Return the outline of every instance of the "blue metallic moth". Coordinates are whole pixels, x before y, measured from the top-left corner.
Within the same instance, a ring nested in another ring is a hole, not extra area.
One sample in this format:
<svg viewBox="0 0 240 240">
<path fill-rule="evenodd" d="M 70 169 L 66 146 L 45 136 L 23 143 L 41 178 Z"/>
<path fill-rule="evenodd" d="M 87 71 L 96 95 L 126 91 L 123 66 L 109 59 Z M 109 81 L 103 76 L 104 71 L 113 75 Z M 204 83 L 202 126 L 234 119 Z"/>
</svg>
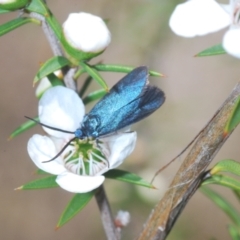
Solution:
<svg viewBox="0 0 240 240">
<path fill-rule="evenodd" d="M 144 65 L 133 70 L 113 86 L 110 90 L 92 109 L 89 113 L 85 115 L 80 127 L 73 132 L 56 128 L 46 125 L 28 117 L 26 118 L 33 120 L 41 125 L 54 130 L 68 133 L 72 133 L 76 136 L 71 139 L 55 157 L 46 162 L 56 159 L 67 147 L 71 142 L 77 139 L 97 139 L 106 135 L 111 134 L 128 126 L 139 121 L 148 116 L 158 109 L 165 101 L 165 96 L 162 90 L 155 86 L 149 85 L 148 78 L 148 68 Z"/>
</svg>

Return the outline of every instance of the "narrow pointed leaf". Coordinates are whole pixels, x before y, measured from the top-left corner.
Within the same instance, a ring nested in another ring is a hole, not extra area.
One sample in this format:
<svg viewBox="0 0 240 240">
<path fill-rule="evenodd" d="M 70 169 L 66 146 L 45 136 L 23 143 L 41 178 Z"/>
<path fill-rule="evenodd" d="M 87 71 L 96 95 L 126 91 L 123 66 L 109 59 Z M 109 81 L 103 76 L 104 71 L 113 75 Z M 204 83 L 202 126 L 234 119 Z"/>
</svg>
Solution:
<svg viewBox="0 0 240 240">
<path fill-rule="evenodd" d="M 91 66 L 93 67 L 97 70 L 100 71 L 111 72 L 115 72 L 128 73 L 132 71 L 135 67 L 126 66 L 120 65 L 104 64 L 98 64 Z M 154 71 L 150 70 L 149 72 L 150 76 L 162 77 L 165 76 L 161 73 Z"/>
<path fill-rule="evenodd" d="M 28 183 L 25 184 L 18 188 L 18 189 L 25 190 L 32 190 L 41 189 L 52 188 L 59 187 L 55 180 L 56 180 L 57 176 L 53 175 L 54 176 L 50 176 L 43 178 L 37 179 Z"/>
<path fill-rule="evenodd" d="M 48 15 L 47 14 L 46 20 L 49 25 L 55 34 L 55 35 L 60 42 L 62 43 L 61 40 L 62 27 L 53 14 L 52 13 Z"/>
<path fill-rule="evenodd" d="M 35 173 L 38 175 L 53 175 L 40 169 L 37 169 Z"/>
<path fill-rule="evenodd" d="M 79 96 L 82 98 L 87 89 L 92 81 L 92 77 L 90 76 L 88 76 L 85 80 L 82 87 L 81 86 L 81 90 L 79 92 Z"/>
<path fill-rule="evenodd" d="M 240 176 L 240 162 L 238 162 L 234 160 L 230 159 L 225 159 L 227 160 L 223 160 L 219 162 L 212 168 L 210 172 L 211 174 L 212 175 L 213 175 L 220 172 L 227 172 Z"/>
<path fill-rule="evenodd" d="M 239 124 L 240 120 L 240 97 L 239 97 L 234 108 L 230 118 L 227 123 L 224 130 L 225 134 L 228 134 L 230 132 Z"/>
<path fill-rule="evenodd" d="M 31 18 L 18 18 L 13 20 L 12 20 L 4 24 L 0 25 L 0 36 L 1 36 L 21 26 L 27 23 L 34 22 L 39 22 L 35 20 L 34 20 Z"/>
<path fill-rule="evenodd" d="M 49 80 L 52 86 L 64 86 L 64 82 L 57 77 L 54 73 L 52 73 L 47 76 L 47 77 Z"/>
<path fill-rule="evenodd" d="M 127 182 L 129 183 L 138 185 L 150 188 L 155 188 L 151 183 L 144 180 L 142 178 L 135 174 L 125 171 L 118 169 L 112 169 L 104 174 L 104 175 L 106 178 L 110 178 L 116 180 Z"/>
<path fill-rule="evenodd" d="M 78 69 L 75 73 L 73 77 L 74 80 L 77 80 L 82 74 L 86 72 L 83 68 L 79 68 L 81 69 Z"/>
<path fill-rule="evenodd" d="M 11 139 L 15 137 L 29 129 L 36 125 L 36 122 L 35 122 L 31 120 L 27 120 L 27 121 L 14 130 L 9 137 L 9 139 Z M 33 118 L 38 121 L 39 121 L 39 118 L 37 117 Z"/>
<path fill-rule="evenodd" d="M 81 62 L 81 65 L 86 72 L 98 83 L 107 91 L 108 91 L 108 87 L 105 81 L 102 77 L 98 72 L 98 71 L 87 64 L 83 62 Z"/>
<path fill-rule="evenodd" d="M 7 10 L 0 8 L 0 14 L 8 13 L 12 11 L 8 10 Z"/>
<path fill-rule="evenodd" d="M 240 215 L 236 209 L 225 199 L 217 193 L 212 190 L 209 188 L 205 187 L 201 187 L 201 191 L 210 199 L 222 210 L 226 213 L 235 224 L 240 227 Z"/>
<path fill-rule="evenodd" d="M 195 57 L 199 57 L 210 56 L 216 55 L 225 54 L 226 52 L 222 46 L 222 44 L 218 44 L 220 45 L 215 45 L 202 51 L 195 55 Z"/>
<path fill-rule="evenodd" d="M 50 14 L 47 7 L 44 3 L 44 1 L 40 0 L 31 0 L 30 4 L 28 6 L 27 5 L 25 9 L 29 11 L 30 12 L 34 12 L 38 13 L 43 16 L 45 17 L 49 15 Z"/>
<path fill-rule="evenodd" d="M 44 18 L 47 22 L 55 34 L 59 41 L 61 40 L 61 27 L 59 23 L 54 16 L 49 10 L 44 1 L 40 0 L 32 0 L 28 7 L 26 9 L 30 12 L 34 12 L 38 13 L 44 17 Z"/>
<path fill-rule="evenodd" d="M 70 220 L 85 207 L 94 195 L 95 194 L 95 190 L 90 192 L 85 193 L 81 193 L 75 194 L 75 195 L 69 203 L 62 214 L 58 222 L 57 227 L 58 228 L 62 226 L 68 222 Z"/>
<path fill-rule="evenodd" d="M 235 196 L 236 196 L 240 203 L 240 191 L 234 191 Z"/>
<path fill-rule="evenodd" d="M 101 98 L 107 93 L 104 89 L 100 89 L 100 90 L 95 91 L 91 93 L 84 98 L 83 99 L 83 103 L 86 104 L 87 104 L 93 101 L 97 100 Z"/>
<path fill-rule="evenodd" d="M 228 228 L 228 230 L 232 240 L 239 240 L 240 238 L 240 228 L 237 228 L 237 227 L 233 225 L 229 225 Z"/>
<path fill-rule="evenodd" d="M 35 84 L 36 83 L 43 78 L 57 70 L 58 70 L 65 66 L 70 65 L 70 63 L 68 59 L 64 57 L 60 56 L 55 56 L 47 61 L 42 65 L 34 79 L 33 83 Z"/>
<path fill-rule="evenodd" d="M 209 184 L 215 184 L 227 187 L 233 189 L 231 190 L 240 191 L 240 180 L 238 180 L 229 176 L 225 175 L 217 175 L 217 174 L 205 180 L 202 184 L 203 186 Z"/>
</svg>

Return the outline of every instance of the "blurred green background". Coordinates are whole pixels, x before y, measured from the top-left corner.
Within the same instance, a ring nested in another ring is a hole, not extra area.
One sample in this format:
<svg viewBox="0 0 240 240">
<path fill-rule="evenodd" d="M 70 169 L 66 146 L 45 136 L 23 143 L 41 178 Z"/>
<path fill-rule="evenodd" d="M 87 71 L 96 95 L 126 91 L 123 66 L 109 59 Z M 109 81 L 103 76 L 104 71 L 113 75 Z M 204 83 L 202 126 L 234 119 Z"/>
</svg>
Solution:
<svg viewBox="0 0 240 240">
<path fill-rule="evenodd" d="M 195 54 L 213 45 L 221 42 L 224 31 L 193 39 L 184 39 L 173 34 L 169 28 L 168 23 L 170 15 L 178 1 L 148 0 L 125 0 L 119 1 L 102 0 L 60 1 L 48 1 L 49 6 L 62 24 L 70 13 L 83 11 L 88 12 L 109 20 L 108 25 L 112 35 L 112 43 L 98 60 L 102 60 L 106 63 L 121 64 L 136 66 L 146 65 L 150 68 L 165 74 L 165 78 L 150 78 L 151 83 L 159 86 L 164 90 L 167 98 L 163 106 L 155 113 L 140 123 L 134 125 L 132 129 L 138 131 L 138 141 L 135 151 L 125 162 L 121 168 L 138 174 L 147 180 L 151 180 L 155 172 L 179 153 L 206 124 L 229 94 L 239 79 L 240 75 L 240 60 L 227 55 L 202 58 L 193 58 Z M 7 138 L 14 129 L 25 121 L 24 116 L 37 116 L 37 101 L 35 97 L 35 90 L 32 86 L 32 81 L 41 63 L 50 58 L 52 54 L 41 28 L 32 24 L 28 24 L 0 38 L 0 61 L 1 65 L 0 98 L 0 137 L 1 154 L 0 181 L 0 239 L 36 240 L 45 239 L 71 240 L 80 239 L 106 239 L 103 231 L 98 209 L 94 199 L 86 208 L 64 227 L 56 231 L 54 229 L 62 211 L 73 195 L 59 188 L 50 190 L 32 191 L 14 191 L 13 189 L 33 179 L 33 173 L 36 168 L 28 156 L 26 148 L 28 139 L 35 133 L 43 133 L 40 127 L 36 127 L 14 139 L 8 143 Z M 133 239 L 137 237 L 152 208 L 163 195 L 176 171 L 182 162 L 183 156 L 170 167 L 157 177 L 154 183 L 158 189 L 154 190 L 141 188 L 111 180 L 105 181 L 105 186 L 114 214 L 120 209 L 129 211 L 131 215 L 131 223 L 123 232 L 123 239 Z M 197 192 L 182 213 L 168 239 L 188 240 L 215 239 L 223 240 L 230 239 L 227 232 L 227 224 L 229 220 L 214 204 L 199 192 Z M 220 151 L 215 158 L 215 162 L 225 158 L 239 159 L 239 129 L 237 129 Z M 103 74 L 110 87 L 124 75 L 105 73 Z M 239 208 L 230 191 L 222 188 L 216 188 L 224 195 Z M 0 15 L 0 24 L 5 22 L 15 17 L 18 13 Z M 94 83 L 91 89 L 98 89 L 98 85 Z"/>
</svg>

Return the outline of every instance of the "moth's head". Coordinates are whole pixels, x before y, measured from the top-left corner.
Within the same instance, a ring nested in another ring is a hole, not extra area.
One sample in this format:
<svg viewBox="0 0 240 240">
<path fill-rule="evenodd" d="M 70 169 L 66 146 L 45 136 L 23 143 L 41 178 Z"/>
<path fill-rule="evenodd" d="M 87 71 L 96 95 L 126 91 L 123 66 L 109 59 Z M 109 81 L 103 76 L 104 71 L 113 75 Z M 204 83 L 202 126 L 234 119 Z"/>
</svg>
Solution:
<svg viewBox="0 0 240 240">
<path fill-rule="evenodd" d="M 83 135 L 84 135 L 82 130 L 79 128 L 74 132 L 76 138 L 81 139 L 85 138 L 84 137 Z"/>
</svg>

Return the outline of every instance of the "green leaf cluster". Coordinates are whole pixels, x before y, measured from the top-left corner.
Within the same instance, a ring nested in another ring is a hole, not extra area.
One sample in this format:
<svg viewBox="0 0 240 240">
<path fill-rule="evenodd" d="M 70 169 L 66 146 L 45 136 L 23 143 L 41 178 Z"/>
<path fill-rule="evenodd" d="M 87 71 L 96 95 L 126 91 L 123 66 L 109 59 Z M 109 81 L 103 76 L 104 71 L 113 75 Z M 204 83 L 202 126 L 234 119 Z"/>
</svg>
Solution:
<svg viewBox="0 0 240 240">
<path fill-rule="evenodd" d="M 221 161 L 214 166 L 209 172 L 208 177 L 204 180 L 202 184 L 201 191 L 210 199 L 224 212 L 228 215 L 232 222 L 233 223 L 228 225 L 229 234 L 233 240 L 240 240 L 240 213 L 238 207 L 237 209 L 229 202 L 222 196 L 205 185 L 211 184 L 215 184 L 227 187 L 233 191 L 240 203 L 240 163 L 231 159 L 227 159 Z M 235 178 L 230 175 L 236 176 Z"/>
<path fill-rule="evenodd" d="M 70 220 L 85 207 L 92 198 L 97 190 L 91 191 L 92 192 L 83 193 L 79 193 L 75 194 L 66 207 L 63 212 L 57 224 L 57 228 L 62 226 Z M 116 180 L 145 187 L 150 188 L 156 188 L 152 184 L 144 180 L 137 175 L 123 170 L 117 169 L 112 169 L 103 175 L 107 178 Z M 34 180 L 23 185 L 17 188 L 16 190 L 36 190 L 54 188 L 59 187 L 55 180 L 57 176 L 49 174 L 39 169 L 37 172 L 38 175 L 46 175 L 48 176 Z"/>
</svg>

